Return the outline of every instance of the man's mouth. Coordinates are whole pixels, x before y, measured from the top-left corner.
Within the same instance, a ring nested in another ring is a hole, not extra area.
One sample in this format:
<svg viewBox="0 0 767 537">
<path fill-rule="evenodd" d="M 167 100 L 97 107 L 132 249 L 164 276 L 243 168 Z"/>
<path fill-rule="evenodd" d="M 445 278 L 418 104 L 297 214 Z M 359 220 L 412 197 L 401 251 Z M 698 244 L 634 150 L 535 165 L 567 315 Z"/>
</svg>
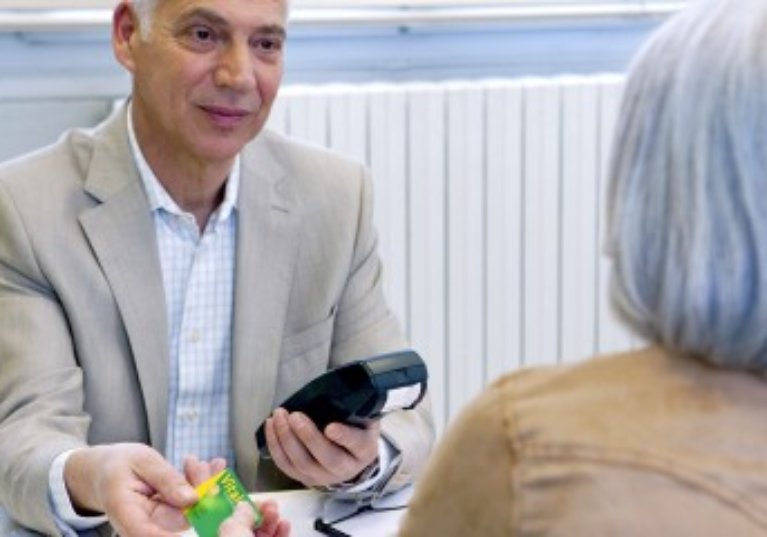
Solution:
<svg viewBox="0 0 767 537">
<path fill-rule="evenodd" d="M 228 128 L 235 127 L 244 121 L 251 113 L 249 110 L 240 108 L 212 105 L 201 105 L 200 107 L 214 124 L 221 127 Z"/>
</svg>

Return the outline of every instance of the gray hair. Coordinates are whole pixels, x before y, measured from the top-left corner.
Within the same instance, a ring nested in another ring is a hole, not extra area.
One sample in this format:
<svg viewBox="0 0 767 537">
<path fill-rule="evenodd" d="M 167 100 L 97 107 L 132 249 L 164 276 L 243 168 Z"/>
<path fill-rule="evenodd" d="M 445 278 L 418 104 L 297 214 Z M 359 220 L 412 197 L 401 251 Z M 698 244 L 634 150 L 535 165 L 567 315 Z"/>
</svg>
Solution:
<svg viewBox="0 0 767 537">
<path fill-rule="evenodd" d="M 139 19 L 141 35 L 143 39 L 148 39 L 151 33 L 152 23 L 152 18 L 159 0 L 132 0 L 133 7 Z M 284 0 L 285 15 L 288 16 L 290 12 L 290 0 Z"/>
<path fill-rule="evenodd" d="M 705 358 L 714 364 L 759 370 L 767 367 L 767 45 L 767 2 L 763 0 L 704 0 L 695 2 L 656 31 L 634 61 L 626 85 L 610 169 L 607 250 L 613 261 L 612 299 L 625 321 L 641 334 L 669 348 Z"/>
<path fill-rule="evenodd" d="M 140 26 L 141 37 L 146 40 L 150 36 L 152 24 L 152 17 L 157 6 L 158 0 L 132 0 L 133 7 L 138 17 Z"/>
</svg>

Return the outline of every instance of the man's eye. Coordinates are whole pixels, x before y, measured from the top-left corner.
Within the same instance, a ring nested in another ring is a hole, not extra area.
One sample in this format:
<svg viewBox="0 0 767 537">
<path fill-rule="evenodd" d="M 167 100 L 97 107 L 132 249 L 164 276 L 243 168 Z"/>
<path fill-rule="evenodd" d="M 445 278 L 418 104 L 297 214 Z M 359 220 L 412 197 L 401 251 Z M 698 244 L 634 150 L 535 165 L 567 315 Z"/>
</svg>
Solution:
<svg viewBox="0 0 767 537">
<path fill-rule="evenodd" d="M 278 51 L 281 49 L 281 41 L 277 39 L 265 38 L 255 39 L 254 46 L 263 51 L 269 52 Z"/>
<path fill-rule="evenodd" d="M 211 42 L 215 40 L 215 35 L 213 31 L 209 28 L 204 26 L 195 26 L 190 29 L 190 36 L 195 40 L 202 43 L 206 43 Z"/>
</svg>

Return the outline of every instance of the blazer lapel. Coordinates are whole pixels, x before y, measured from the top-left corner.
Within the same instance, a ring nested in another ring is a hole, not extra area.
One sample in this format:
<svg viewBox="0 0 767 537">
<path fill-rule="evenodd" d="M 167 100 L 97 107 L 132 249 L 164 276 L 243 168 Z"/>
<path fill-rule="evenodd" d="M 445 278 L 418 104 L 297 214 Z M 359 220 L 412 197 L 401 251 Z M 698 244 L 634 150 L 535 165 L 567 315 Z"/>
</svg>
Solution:
<svg viewBox="0 0 767 537">
<path fill-rule="evenodd" d="M 238 473 L 248 487 L 254 486 L 258 457 L 254 433 L 259 424 L 271 413 L 285 317 L 299 242 L 300 219 L 297 200 L 284 171 L 271 154 L 261 137 L 248 150 L 248 154 L 242 161 L 242 178 L 238 209 L 238 222 L 232 379 L 233 433 Z"/>
<path fill-rule="evenodd" d="M 165 449 L 168 405 L 168 387 L 169 377 L 166 309 L 157 243 L 150 209 L 130 152 L 126 132 L 125 111 L 123 110 L 106 125 L 96 144 L 85 186 L 86 190 L 102 203 L 80 214 L 80 222 L 106 277 L 110 284 L 126 330 L 134 358 L 146 411 L 151 444 L 162 453 Z"/>
</svg>

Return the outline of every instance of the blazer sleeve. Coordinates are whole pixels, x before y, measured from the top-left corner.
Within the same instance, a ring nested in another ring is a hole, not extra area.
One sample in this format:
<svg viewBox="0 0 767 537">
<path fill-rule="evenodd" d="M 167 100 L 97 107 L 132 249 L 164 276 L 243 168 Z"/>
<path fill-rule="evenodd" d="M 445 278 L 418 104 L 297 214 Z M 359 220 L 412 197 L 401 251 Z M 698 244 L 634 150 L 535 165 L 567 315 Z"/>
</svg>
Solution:
<svg viewBox="0 0 767 537">
<path fill-rule="evenodd" d="M 383 291 L 383 269 L 377 246 L 377 237 L 373 223 L 373 201 L 372 182 L 368 172 L 363 170 L 361 182 L 357 233 L 351 267 L 342 295 L 338 303 L 331 353 L 331 363 L 338 364 L 353 359 L 408 347 L 396 318 L 387 306 Z M 415 410 L 393 412 L 383 418 L 382 425 L 383 434 L 403 455 L 398 469 L 387 485 L 386 490 L 394 490 L 412 481 L 421 471 L 430 452 L 434 439 L 434 430 L 431 412 L 430 399 L 428 395 Z"/>
<path fill-rule="evenodd" d="M 47 534 L 59 534 L 48 500 L 48 471 L 53 460 L 60 452 L 84 446 L 90 420 L 83 409 L 82 373 L 76 363 L 72 340 L 64 313 L 36 260 L 33 244 L 24 226 L 24 222 L 4 184 L 0 181 L 0 502 L 15 520 L 28 527 Z"/>
</svg>

